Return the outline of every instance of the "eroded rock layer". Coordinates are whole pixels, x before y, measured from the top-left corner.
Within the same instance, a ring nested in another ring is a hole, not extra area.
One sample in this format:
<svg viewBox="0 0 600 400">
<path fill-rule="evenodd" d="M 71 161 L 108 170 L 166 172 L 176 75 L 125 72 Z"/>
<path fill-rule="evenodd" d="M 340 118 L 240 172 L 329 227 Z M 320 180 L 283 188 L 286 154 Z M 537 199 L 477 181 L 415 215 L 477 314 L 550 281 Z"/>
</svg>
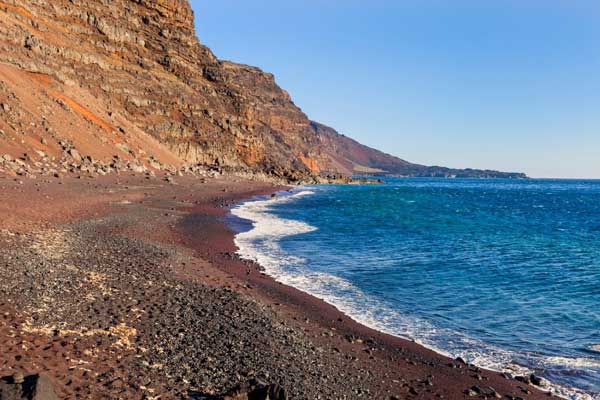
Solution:
<svg viewBox="0 0 600 400">
<path fill-rule="evenodd" d="M 76 147 L 83 147 L 86 155 L 102 158 L 112 157 L 116 150 L 128 149 L 123 156 L 145 163 L 162 162 L 170 165 L 199 164 L 258 171 L 293 181 L 316 175 L 376 172 L 412 175 L 429 172 L 407 162 L 360 145 L 311 121 L 292 101 L 289 95 L 276 84 L 273 76 L 253 67 L 221 61 L 205 46 L 201 45 L 195 34 L 193 12 L 187 0 L 0 0 L 0 146 L 16 157 L 19 152 L 43 151 L 48 154 L 61 151 L 60 141 L 67 139 Z"/>
</svg>

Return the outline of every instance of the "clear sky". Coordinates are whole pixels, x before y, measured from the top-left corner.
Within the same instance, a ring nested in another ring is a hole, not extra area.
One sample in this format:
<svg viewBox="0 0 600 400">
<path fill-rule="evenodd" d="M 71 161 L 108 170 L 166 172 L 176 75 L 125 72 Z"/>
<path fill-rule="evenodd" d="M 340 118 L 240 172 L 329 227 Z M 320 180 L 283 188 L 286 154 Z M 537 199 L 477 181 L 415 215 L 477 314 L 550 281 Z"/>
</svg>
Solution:
<svg viewBox="0 0 600 400">
<path fill-rule="evenodd" d="M 217 0 L 192 0 L 200 41 L 212 48 L 217 57 L 257 66 L 275 74 L 278 83 L 291 94 L 295 102 L 308 116 L 366 144 L 410 161 L 431 165 L 523 171 L 534 177 L 600 177 L 600 2 L 595 0 Z"/>
</svg>

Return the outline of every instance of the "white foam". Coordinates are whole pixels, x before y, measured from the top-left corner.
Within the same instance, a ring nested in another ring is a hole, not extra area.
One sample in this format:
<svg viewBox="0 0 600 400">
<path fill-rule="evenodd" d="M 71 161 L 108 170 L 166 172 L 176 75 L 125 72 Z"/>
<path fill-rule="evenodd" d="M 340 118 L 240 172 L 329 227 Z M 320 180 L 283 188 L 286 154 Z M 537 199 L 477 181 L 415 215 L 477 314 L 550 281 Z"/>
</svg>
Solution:
<svg viewBox="0 0 600 400">
<path fill-rule="evenodd" d="M 281 249 L 278 242 L 281 238 L 310 232 L 316 230 L 316 228 L 302 222 L 280 218 L 268 212 L 273 205 L 291 201 L 295 198 L 313 194 L 311 191 L 302 191 L 288 196 L 279 196 L 265 200 L 247 202 L 232 209 L 232 214 L 238 217 L 252 222 L 252 229 L 248 231 L 237 234 L 235 238 L 235 243 L 239 249 L 238 254 L 243 258 L 254 261 L 263 267 L 267 273 L 278 279 L 285 277 L 282 269 L 286 264 L 291 266 L 304 263 L 303 259 L 285 254 Z"/>
<path fill-rule="evenodd" d="M 596 359 L 586 358 L 578 358 L 562 357 L 557 356 L 553 357 L 548 357 L 544 358 L 544 362 L 548 365 L 563 366 L 569 367 L 584 368 L 600 368 L 600 360 Z"/>
<path fill-rule="evenodd" d="M 460 357 L 472 364 L 491 370 L 509 372 L 515 375 L 525 375 L 534 372 L 515 363 L 516 354 L 469 337 L 461 333 L 439 328 L 427 321 L 413 316 L 404 315 L 387 304 L 366 294 L 347 280 L 330 274 L 314 271 L 307 267 L 305 259 L 287 253 L 279 246 L 279 241 L 285 237 L 313 232 L 316 228 L 303 222 L 279 217 L 271 212 L 273 206 L 294 201 L 301 197 L 315 194 L 310 190 L 303 190 L 295 193 L 263 200 L 251 201 L 239 205 L 232 209 L 232 214 L 238 217 L 252 222 L 252 230 L 236 234 L 235 241 L 240 257 L 256 262 L 264 268 L 266 273 L 279 282 L 296 288 L 332 304 L 345 314 L 362 324 L 385 333 L 412 340 L 447 357 Z M 599 367 L 599 360 L 562 357 L 545 357 L 540 360 L 543 366 Z M 600 400 L 600 395 L 591 396 L 576 389 L 557 386 L 545 381 L 546 388 L 559 396 L 576 400 Z M 532 354 L 527 356 L 536 357 Z"/>
</svg>

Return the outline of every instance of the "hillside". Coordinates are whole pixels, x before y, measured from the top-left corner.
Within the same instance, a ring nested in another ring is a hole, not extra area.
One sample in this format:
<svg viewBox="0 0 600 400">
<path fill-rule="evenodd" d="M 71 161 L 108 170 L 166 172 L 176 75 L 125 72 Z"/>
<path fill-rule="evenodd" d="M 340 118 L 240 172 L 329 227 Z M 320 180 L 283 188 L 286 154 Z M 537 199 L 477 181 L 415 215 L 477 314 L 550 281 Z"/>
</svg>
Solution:
<svg viewBox="0 0 600 400">
<path fill-rule="evenodd" d="M 474 178 L 526 178 L 526 174 L 509 172 L 502 172 L 490 170 L 464 169 L 457 169 L 435 166 L 427 166 L 412 163 L 361 144 L 354 140 L 338 133 L 334 129 L 312 121 L 312 126 L 325 150 L 330 156 L 333 168 L 346 174 L 355 175 L 363 174 L 414 177 L 451 177 Z"/>
<path fill-rule="evenodd" d="M 253 67 L 220 60 L 196 38 L 192 9 L 187 0 L 124 0 L 104 1 L 58 0 L 50 2 L 35 0 L 0 0 L 0 154 L 8 154 L 0 163 L 0 171 L 20 169 L 22 174 L 32 175 L 53 170 L 53 164 L 44 165 L 48 159 L 60 161 L 58 166 L 92 160 L 90 170 L 105 172 L 114 166 L 115 160 L 133 170 L 169 168 L 176 169 L 197 165 L 259 172 L 290 181 L 305 181 L 315 175 L 371 173 L 418 176 L 522 176 L 491 171 L 462 171 L 416 165 L 366 147 L 310 120 L 292 101 L 290 95 L 277 85 L 273 76 Z M 25 165 L 13 163 L 19 158 Z"/>
</svg>

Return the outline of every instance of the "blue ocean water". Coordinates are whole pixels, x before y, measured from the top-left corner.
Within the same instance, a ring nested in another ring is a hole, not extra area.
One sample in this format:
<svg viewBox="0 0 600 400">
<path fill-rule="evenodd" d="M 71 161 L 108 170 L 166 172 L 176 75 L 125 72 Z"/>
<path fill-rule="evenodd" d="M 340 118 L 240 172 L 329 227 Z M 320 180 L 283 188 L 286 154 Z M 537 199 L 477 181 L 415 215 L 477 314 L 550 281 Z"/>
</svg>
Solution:
<svg viewBox="0 0 600 400">
<path fill-rule="evenodd" d="M 570 397 L 600 399 L 600 181 L 552 180 L 507 180 L 425 179 L 388 179 L 384 185 L 333 185 L 300 187 L 274 198 L 255 199 L 232 209 L 233 215 L 251 222 L 252 226 L 235 236 L 240 256 L 259 262 L 274 278 L 328 301 L 360 322 L 389 333 L 410 338 L 450 356 L 458 356 L 483 367 L 520 373 L 535 372 Z"/>
</svg>

